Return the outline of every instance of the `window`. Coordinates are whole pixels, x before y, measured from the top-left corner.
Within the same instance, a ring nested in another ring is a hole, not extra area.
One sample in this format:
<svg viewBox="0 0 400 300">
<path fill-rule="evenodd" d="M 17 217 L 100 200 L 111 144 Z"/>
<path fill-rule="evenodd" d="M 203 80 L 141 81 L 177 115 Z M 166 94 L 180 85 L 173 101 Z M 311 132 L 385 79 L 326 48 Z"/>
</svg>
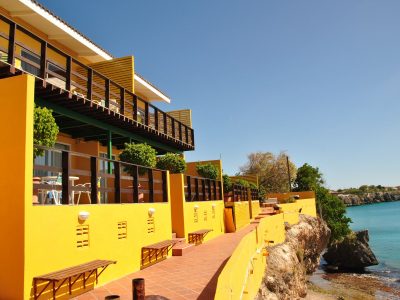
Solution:
<svg viewBox="0 0 400 300">
<path fill-rule="evenodd" d="M 107 188 L 107 180 L 108 179 L 103 176 L 100 175 L 103 174 L 113 174 L 114 172 L 114 164 L 110 163 L 106 160 L 100 159 L 99 162 L 100 181 L 100 187 L 105 188 Z M 100 195 L 100 203 L 108 203 L 109 201 L 107 192 L 101 192 Z M 100 153 L 100 158 L 106 158 L 107 160 L 108 156 L 107 153 Z M 113 155 L 112 154 L 112 159 L 115 160 L 117 156 Z"/>
<path fill-rule="evenodd" d="M 62 157 L 61 152 L 48 150 L 45 150 L 43 155 L 35 158 L 34 164 L 37 165 L 62 168 Z M 38 177 L 49 176 L 54 175 L 53 172 L 42 170 L 35 170 L 34 172 L 34 176 L 40 176 Z M 70 150 L 70 145 L 58 143 L 56 143 L 54 147 L 55 149 L 64 150 Z"/>
<path fill-rule="evenodd" d="M 40 65 L 40 56 L 39 56 L 34 53 L 30 51 L 25 49 L 21 49 L 21 55 L 24 59 L 25 58 L 33 63 Z M 25 61 L 21 61 L 21 67 L 23 70 L 36 76 L 39 76 L 40 74 L 40 69 Z"/>
</svg>

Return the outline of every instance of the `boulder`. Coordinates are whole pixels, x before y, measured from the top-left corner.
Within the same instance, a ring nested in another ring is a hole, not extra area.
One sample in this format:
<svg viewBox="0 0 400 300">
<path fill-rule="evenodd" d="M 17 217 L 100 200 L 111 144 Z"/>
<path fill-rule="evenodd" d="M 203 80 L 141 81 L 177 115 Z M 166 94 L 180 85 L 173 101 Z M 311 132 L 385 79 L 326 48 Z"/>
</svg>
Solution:
<svg viewBox="0 0 400 300">
<path fill-rule="evenodd" d="M 368 230 L 361 230 L 363 231 L 354 232 L 350 234 L 341 241 L 335 243 L 328 248 L 326 252 L 323 256 L 328 264 L 342 270 L 361 270 L 369 266 L 376 265 L 379 263 L 376 258 L 369 246 L 369 239 Z"/>
<path fill-rule="evenodd" d="M 286 234 L 286 239 L 284 243 L 274 246 L 268 248 L 269 255 L 265 272 L 265 276 L 256 299 L 283 300 L 288 300 L 299 299 L 305 297 L 307 293 L 307 274 L 313 273 L 319 264 L 320 254 L 325 249 L 330 237 L 330 231 L 326 224 L 323 220 L 309 216 L 304 215 L 300 215 L 300 220 L 298 224 L 294 225 L 285 224 Z"/>
</svg>

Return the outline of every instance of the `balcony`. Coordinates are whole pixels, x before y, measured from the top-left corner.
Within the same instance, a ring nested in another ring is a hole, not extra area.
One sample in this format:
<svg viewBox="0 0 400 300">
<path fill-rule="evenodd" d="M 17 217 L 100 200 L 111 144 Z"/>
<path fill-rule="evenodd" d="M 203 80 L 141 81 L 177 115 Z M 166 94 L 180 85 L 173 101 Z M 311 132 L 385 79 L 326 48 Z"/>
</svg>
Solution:
<svg viewBox="0 0 400 300">
<path fill-rule="evenodd" d="M 143 141 L 155 141 L 160 145 L 167 145 L 171 148 L 180 151 L 194 150 L 194 133 L 193 129 L 139 97 L 130 90 L 125 88 L 42 39 L 28 30 L 5 17 L 0 14 L 0 78 L 26 73 L 33 74 L 36 78 L 35 99 L 42 105 L 52 108 L 56 113 L 56 120 L 62 125 L 65 121 L 68 126 L 60 126 L 60 130 L 77 138 L 94 139 L 97 135 L 93 134 L 99 127 L 106 128 L 119 134 L 119 138 L 131 138 Z M 87 124 L 91 127 L 87 131 L 79 129 Z M 62 112 L 58 121 L 58 110 Z M 76 124 L 77 119 L 82 123 Z"/>
</svg>

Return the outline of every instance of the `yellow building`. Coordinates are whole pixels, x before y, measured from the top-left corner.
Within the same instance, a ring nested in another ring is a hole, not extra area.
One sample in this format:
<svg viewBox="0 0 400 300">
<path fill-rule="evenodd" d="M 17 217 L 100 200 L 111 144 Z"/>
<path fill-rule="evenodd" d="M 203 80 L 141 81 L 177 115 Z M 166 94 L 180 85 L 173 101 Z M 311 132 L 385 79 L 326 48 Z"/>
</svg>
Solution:
<svg viewBox="0 0 400 300">
<path fill-rule="evenodd" d="M 135 71 L 133 56 L 116 58 L 35 1 L 0 0 L 0 96 L 2 103 L 0 124 L 7 147 L 1 147 L 0 158 L 3 170 L 0 182 L 0 199 L 2 206 L 0 213 L 0 237 L 5 246 L 0 248 L 0 287 L 2 299 L 33 299 L 68 298 L 86 291 L 94 286 L 123 276 L 166 257 L 173 243 L 172 238 L 170 179 L 167 171 L 140 167 L 117 161 L 118 155 L 125 142 L 145 142 L 157 150 L 159 155 L 168 152 L 181 153 L 194 149 L 194 132 L 191 126 L 191 112 L 187 110 L 164 112 L 156 106 L 156 102 L 171 102 L 169 97 Z M 60 130 L 55 148 L 44 150 L 44 154 L 33 161 L 33 115 L 34 105 L 50 108 Z M 52 273 L 63 269 L 62 275 Z M 64 275 L 65 280 L 55 281 Z M 213 209 L 208 218 L 213 219 Z M 80 268 L 64 270 L 76 266 Z"/>
</svg>

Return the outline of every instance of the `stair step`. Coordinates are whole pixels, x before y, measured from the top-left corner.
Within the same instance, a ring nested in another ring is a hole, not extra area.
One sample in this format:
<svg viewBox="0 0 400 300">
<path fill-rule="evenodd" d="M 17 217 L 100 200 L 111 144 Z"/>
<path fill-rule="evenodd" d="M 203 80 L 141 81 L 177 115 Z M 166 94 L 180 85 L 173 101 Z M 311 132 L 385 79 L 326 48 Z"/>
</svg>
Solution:
<svg viewBox="0 0 400 300">
<path fill-rule="evenodd" d="M 175 256 L 181 256 L 189 252 L 194 249 L 195 245 L 193 244 L 188 244 L 184 242 L 176 244 L 175 244 L 173 248 L 172 249 L 172 255 Z"/>
<path fill-rule="evenodd" d="M 178 244 L 187 242 L 186 241 L 186 239 L 184 238 L 173 238 L 171 239 L 177 243 Z"/>
</svg>

